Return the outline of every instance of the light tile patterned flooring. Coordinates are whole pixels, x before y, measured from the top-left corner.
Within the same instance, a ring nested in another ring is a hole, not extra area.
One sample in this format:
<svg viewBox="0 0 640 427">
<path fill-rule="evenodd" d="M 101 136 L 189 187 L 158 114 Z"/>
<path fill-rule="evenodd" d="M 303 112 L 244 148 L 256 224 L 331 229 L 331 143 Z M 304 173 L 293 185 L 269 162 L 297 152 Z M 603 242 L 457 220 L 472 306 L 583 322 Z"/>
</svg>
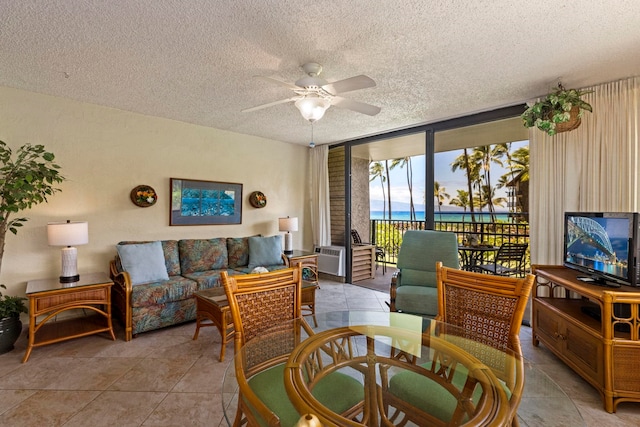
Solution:
<svg viewBox="0 0 640 427">
<path fill-rule="evenodd" d="M 125 342 L 119 323 L 115 322 L 118 341 L 114 342 L 102 335 L 87 337 L 34 349 L 27 364 L 20 363 L 26 347 L 26 332 L 22 335 L 13 351 L 0 356 L 0 426 L 93 426 L 225 426 L 221 402 L 221 390 L 224 371 L 233 356 L 233 343 L 228 344 L 226 361 L 219 363 L 220 337 L 214 327 L 202 329 L 198 340 L 192 341 L 195 322 L 142 334 L 130 342 Z M 599 427 L 640 426 L 640 403 L 621 403 L 616 414 L 608 414 L 603 409 L 599 394 L 542 346 L 535 348 L 531 345 L 531 329 L 523 326 L 521 334 L 526 359 L 546 373 L 569 395 L 584 419 L 584 423 L 570 423 L 562 417 L 563 408 L 554 407 L 555 400 L 542 386 L 524 395 L 529 401 L 525 409 L 521 404 L 521 414 L 526 421 L 522 426 L 580 426 Z M 317 293 L 317 312 L 351 309 L 387 310 L 388 294 L 352 285 L 323 281 Z M 539 403 L 539 409 L 531 411 L 532 403 Z M 387 272 L 385 280 L 391 277 Z"/>
</svg>

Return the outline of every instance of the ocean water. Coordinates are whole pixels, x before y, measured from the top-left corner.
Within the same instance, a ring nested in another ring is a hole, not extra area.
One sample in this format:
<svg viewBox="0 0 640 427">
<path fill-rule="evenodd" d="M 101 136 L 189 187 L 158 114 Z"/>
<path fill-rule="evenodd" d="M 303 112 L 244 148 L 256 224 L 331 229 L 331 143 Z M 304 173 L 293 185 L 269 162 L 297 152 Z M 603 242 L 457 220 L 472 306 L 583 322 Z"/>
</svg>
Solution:
<svg viewBox="0 0 640 427">
<path fill-rule="evenodd" d="M 436 211 L 434 217 L 436 221 L 461 222 L 471 222 L 471 214 L 468 212 L 440 212 Z M 392 220 L 405 221 L 411 220 L 409 211 L 393 211 L 391 218 Z M 477 212 L 474 214 L 477 222 L 490 222 L 491 217 L 489 213 L 484 212 L 481 214 Z M 370 211 L 370 219 L 383 219 L 383 211 Z M 509 213 L 498 213 L 494 215 L 498 221 L 509 221 Z M 425 220 L 425 211 L 416 211 L 416 220 Z M 385 219 L 389 219 L 388 212 Z"/>
</svg>

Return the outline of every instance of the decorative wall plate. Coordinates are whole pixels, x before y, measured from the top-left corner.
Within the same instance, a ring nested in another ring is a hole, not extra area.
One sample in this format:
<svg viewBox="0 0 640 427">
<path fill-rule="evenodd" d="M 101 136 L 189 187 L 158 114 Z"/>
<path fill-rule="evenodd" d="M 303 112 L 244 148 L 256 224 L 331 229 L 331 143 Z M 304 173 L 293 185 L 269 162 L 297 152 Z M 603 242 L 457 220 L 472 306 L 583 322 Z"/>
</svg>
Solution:
<svg viewBox="0 0 640 427">
<path fill-rule="evenodd" d="M 155 204 L 157 200 L 157 194 L 153 188 L 147 185 L 139 185 L 132 189 L 130 193 L 130 197 L 132 202 L 137 206 L 142 207 L 147 207 L 151 206 Z"/>
<path fill-rule="evenodd" d="M 250 194 L 249 199 L 251 205 L 256 208 L 261 208 L 265 207 L 267 203 L 267 199 L 266 197 L 262 192 L 258 191 L 255 191 Z"/>
</svg>

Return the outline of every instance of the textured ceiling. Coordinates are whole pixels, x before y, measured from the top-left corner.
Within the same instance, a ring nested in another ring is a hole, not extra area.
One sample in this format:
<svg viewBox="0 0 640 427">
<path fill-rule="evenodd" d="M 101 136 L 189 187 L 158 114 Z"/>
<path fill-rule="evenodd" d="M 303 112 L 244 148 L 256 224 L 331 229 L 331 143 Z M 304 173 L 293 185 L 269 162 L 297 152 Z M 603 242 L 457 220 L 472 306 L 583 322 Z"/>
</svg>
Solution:
<svg viewBox="0 0 640 427">
<path fill-rule="evenodd" d="M 521 103 L 551 91 L 560 79 L 565 87 L 579 88 L 637 75 L 640 69 L 640 2 L 636 0 L 541 0 L 521 2 L 510 0 L 477 1 L 435 0 L 322 1 L 297 0 L 144 0 L 2 0 L 0 7 L 0 85 L 17 88 L 220 129 L 294 143 L 309 144 L 312 130 L 291 102 L 244 114 L 240 110 L 292 96 L 289 89 L 254 78 L 259 75 L 292 82 L 303 76 L 301 64 L 318 61 L 325 68 L 321 76 L 331 82 L 363 73 L 374 79 L 378 86 L 344 94 L 348 98 L 380 106 L 383 111 L 373 117 L 333 107 L 314 126 L 315 144 L 332 143 Z"/>
</svg>

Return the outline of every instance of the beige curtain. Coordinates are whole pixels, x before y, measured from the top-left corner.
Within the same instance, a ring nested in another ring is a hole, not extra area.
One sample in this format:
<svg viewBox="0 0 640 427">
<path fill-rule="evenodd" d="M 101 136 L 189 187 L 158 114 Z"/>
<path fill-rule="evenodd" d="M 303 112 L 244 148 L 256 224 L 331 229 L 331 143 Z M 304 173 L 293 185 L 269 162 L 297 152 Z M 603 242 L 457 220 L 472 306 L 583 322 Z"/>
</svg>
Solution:
<svg viewBox="0 0 640 427">
<path fill-rule="evenodd" d="M 533 264 L 561 264 L 562 258 L 563 215 L 565 211 L 606 211 L 635 212 L 639 210 L 640 190 L 638 167 L 640 160 L 639 129 L 640 76 L 587 88 L 594 91 L 582 97 L 593 106 L 593 113 L 584 112 L 581 126 L 575 130 L 551 136 L 535 128 L 529 129 L 530 149 L 530 225 L 531 259 Z"/>
<path fill-rule="evenodd" d="M 310 199 L 311 222 L 313 233 L 313 242 L 314 246 L 326 246 L 331 245 L 330 201 L 329 192 L 328 156 L 329 150 L 328 145 L 321 145 L 310 149 L 310 174 L 309 178 L 311 201 Z"/>
</svg>

